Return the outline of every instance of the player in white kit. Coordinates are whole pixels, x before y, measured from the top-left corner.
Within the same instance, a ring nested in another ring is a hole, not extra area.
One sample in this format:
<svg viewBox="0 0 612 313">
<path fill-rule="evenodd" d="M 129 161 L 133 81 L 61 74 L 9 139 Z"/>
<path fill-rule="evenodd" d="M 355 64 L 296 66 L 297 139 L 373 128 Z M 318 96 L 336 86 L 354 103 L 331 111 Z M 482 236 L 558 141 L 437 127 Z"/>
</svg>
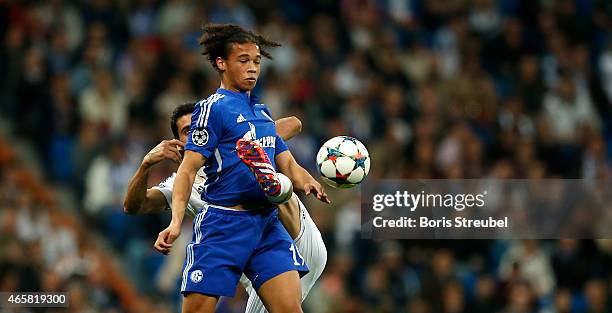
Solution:
<svg viewBox="0 0 612 313">
<path fill-rule="evenodd" d="M 166 159 L 180 163 L 182 149 L 189 131 L 194 104 L 185 104 L 176 108 L 171 119 L 171 126 L 175 139 L 163 141 L 148 153 L 129 183 L 124 204 L 124 211 L 128 214 L 142 214 L 159 213 L 171 209 L 172 199 L 172 191 L 176 172 L 157 186 L 147 189 L 148 172 L 152 166 Z M 301 278 L 302 302 L 316 281 L 322 273 L 327 260 L 327 251 L 319 231 L 302 202 L 294 193 L 287 203 L 279 205 L 279 219 L 294 240 L 296 247 L 310 269 L 309 273 Z M 192 218 L 196 216 L 199 210 L 208 206 L 200 197 L 206 178 L 201 168 L 196 176 L 185 213 Z M 276 124 L 277 134 L 284 140 L 289 140 L 301 131 L 301 123 L 296 117 L 277 119 Z M 240 280 L 249 295 L 246 309 L 247 313 L 266 312 L 265 307 L 248 279 L 243 274 Z"/>
</svg>

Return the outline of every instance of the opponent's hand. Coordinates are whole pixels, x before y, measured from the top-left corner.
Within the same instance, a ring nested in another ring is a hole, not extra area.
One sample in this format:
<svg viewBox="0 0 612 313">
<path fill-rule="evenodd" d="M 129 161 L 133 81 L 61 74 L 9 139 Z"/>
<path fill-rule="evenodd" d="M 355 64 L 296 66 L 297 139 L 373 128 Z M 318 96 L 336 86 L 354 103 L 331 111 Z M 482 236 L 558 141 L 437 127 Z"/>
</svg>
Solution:
<svg viewBox="0 0 612 313">
<path fill-rule="evenodd" d="M 331 201 L 326 194 L 324 189 L 319 182 L 318 182 L 314 180 L 305 184 L 304 185 L 304 190 L 306 195 L 313 193 L 317 199 L 325 203 L 331 204 Z"/>
<path fill-rule="evenodd" d="M 161 142 L 155 147 L 150 151 L 146 155 L 143 160 L 143 165 L 148 167 L 158 163 L 165 159 L 170 159 L 180 165 L 182 158 L 181 154 L 179 150 L 184 148 L 184 144 L 178 140 L 174 139 L 172 140 L 165 140 Z"/>
<path fill-rule="evenodd" d="M 160 232 L 158 236 L 154 245 L 154 248 L 158 251 L 164 254 L 168 254 L 172 247 L 173 242 L 180 236 L 181 230 L 181 226 L 177 224 L 171 223 L 167 228 Z"/>
</svg>

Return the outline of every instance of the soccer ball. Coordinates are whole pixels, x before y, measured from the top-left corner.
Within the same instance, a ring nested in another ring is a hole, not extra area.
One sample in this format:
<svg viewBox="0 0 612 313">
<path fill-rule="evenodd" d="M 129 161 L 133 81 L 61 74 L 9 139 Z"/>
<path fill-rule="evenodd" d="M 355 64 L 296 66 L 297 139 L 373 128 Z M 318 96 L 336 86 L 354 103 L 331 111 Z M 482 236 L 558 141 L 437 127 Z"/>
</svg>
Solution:
<svg viewBox="0 0 612 313">
<path fill-rule="evenodd" d="M 352 188 L 361 182 L 368 174 L 370 167 L 370 159 L 368 151 L 360 141 L 352 137 L 344 136 L 337 136 L 325 142 L 318 152 L 316 160 L 319 171 L 324 181 L 331 186 L 337 188 Z"/>
</svg>

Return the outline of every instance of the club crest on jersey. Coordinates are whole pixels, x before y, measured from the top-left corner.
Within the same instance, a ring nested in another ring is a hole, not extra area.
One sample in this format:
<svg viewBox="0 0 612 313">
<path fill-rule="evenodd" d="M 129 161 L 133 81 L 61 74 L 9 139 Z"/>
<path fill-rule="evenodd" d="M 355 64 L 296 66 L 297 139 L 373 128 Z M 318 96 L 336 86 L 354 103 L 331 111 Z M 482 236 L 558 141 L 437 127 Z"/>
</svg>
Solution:
<svg viewBox="0 0 612 313">
<path fill-rule="evenodd" d="M 196 270 L 191 273 L 190 278 L 194 283 L 198 283 L 202 280 L 203 276 L 203 274 L 201 270 Z"/>
<path fill-rule="evenodd" d="M 200 128 L 196 128 L 192 133 L 192 141 L 195 145 L 200 146 L 205 146 L 208 141 L 209 135 L 206 129 Z"/>
</svg>

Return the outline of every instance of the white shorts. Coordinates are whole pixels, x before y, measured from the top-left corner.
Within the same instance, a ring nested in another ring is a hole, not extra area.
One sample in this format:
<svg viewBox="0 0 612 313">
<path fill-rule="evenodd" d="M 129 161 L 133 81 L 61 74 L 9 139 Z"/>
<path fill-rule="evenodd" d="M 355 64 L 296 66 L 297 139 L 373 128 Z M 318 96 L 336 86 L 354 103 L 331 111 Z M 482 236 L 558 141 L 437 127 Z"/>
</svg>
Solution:
<svg viewBox="0 0 612 313">
<path fill-rule="evenodd" d="M 327 251 L 320 232 L 303 204 L 298 198 L 298 203 L 300 208 L 301 222 L 301 229 L 299 235 L 295 240 L 295 244 L 309 268 L 309 273 L 301 278 L 301 282 L 302 302 L 304 300 L 323 271 L 327 260 Z M 242 275 L 240 281 L 245 288 L 249 296 L 245 313 L 263 313 L 267 312 L 261 300 L 245 275 Z"/>
</svg>

